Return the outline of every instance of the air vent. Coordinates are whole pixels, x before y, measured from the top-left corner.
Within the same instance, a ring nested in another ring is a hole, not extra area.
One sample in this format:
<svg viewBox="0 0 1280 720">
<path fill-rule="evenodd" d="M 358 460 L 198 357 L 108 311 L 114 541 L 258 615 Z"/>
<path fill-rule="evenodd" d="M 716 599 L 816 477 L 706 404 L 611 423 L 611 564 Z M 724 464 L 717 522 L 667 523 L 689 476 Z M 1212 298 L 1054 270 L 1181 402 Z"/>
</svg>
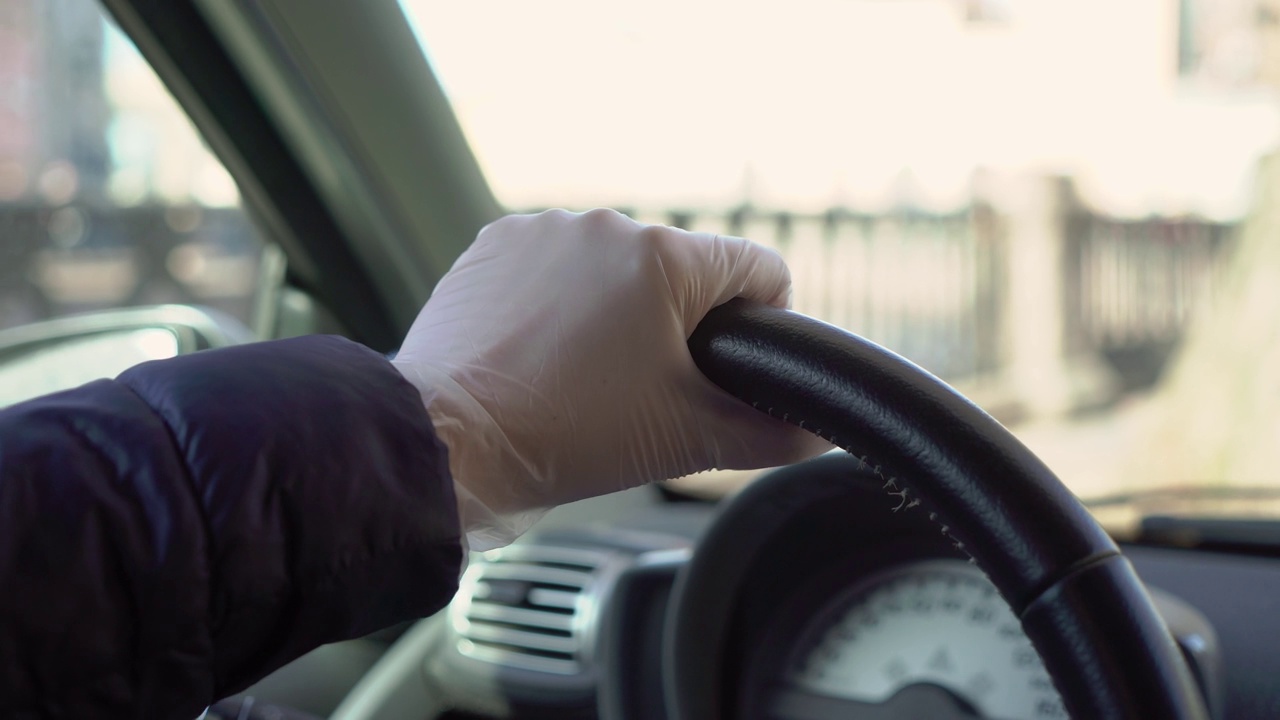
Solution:
<svg viewBox="0 0 1280 720">
<path fill-rule="evenodd" d="M 592 637 L 600 572 L 610 558 L 609 554 L 584 549 L 526 544 L 485 553 L 482 560 L 475 559 L 464 575 L 450 612 L 453 627 L 459 636 L 458 650 L 466 656 L 510 667 L 566 675 L 582 672 Z"/>
</svg>

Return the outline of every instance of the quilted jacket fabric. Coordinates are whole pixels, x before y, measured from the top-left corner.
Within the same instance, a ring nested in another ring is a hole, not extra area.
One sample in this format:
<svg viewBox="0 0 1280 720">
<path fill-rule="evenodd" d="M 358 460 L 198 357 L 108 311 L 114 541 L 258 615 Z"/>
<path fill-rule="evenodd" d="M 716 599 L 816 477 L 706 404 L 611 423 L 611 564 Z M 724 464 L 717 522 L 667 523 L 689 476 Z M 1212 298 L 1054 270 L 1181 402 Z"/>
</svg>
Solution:
<svg viewBox="0 0 1280 720">
<path fill-rule="evenodd" d="M 315 336 L 208 351 L 137 366 L 118 377 L 0 410 L 0 718 L 132 718 L 189 720 L 218 698 L 234 693 L 313 647 L 433 613 L 454 593 L 462 557 L 455 501 L 446 456 L 416 391 L 380 354 L 341 338 Z"/>
</svg>

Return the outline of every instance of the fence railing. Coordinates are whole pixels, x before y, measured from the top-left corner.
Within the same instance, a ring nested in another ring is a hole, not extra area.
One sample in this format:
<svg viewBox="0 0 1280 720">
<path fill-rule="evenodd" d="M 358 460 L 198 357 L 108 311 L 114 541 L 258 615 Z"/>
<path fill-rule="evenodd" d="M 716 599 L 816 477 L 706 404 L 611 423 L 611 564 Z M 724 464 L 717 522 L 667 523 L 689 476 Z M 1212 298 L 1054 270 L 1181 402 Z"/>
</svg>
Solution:
<svg viewBox="0 0 1280 720">
<path fill-rule="evenodd" d="M 744 236 L 778 250 L 791 266 L 794 282 L 793 305 L 797 310 L 855 332 L 895 350 L 938 375 L 953 378 L 994 371 L 998 365 L 997 330 L 1000 306 L 997 258 L 982 209 L 946 214 L 904 212 L 874 215 L 836 209 L 823 213 L 768 212 L 747 208 L 725 212 L 635 212 L 638 220 L 670 224 L 688 229 Z"/>
<path fill-rule="evenodd" d="M 1195 314 L 1212 305 L 1220 285 L 1224 260 L 1228 257 L 1237 228 L 1231 224 L 1182 219 L 1117 220 L 1077 210 L 1068 224 L 1064 267 L 1065 321 L 1067 351 L 1095 353 L 1107 361 L 1126 390 L 1154 385 L 1183 337 L 1185 330 Z"/>
<path fill-rule="evenodd" d="M 1069 312 L 1071 335 L 1077 343 L 1100 348 L 1123 347 L 1177 339 L 1197 306 L 1212 302 L 1224 246 L 1231 243 L 1236 228 L 1224 223 L 1158 218 L 1136 221 L 1123 221 L 1082 213 L 1068 236 Z"/>
<path fill-rule="evenodd" d="M 1156 218 L 1124 221 L 1106 217 L 1073 202 L 1054 204 L 1047 238 L 1018 237 L 1015 229 L 1028 226 L 990 203 L 976 202 L 961 211 L 939 214 L 907 210 L 870 215 L 839 208 L 817 214 L 742 207 L 722 211 L 633 210 L 636 219 L 747 237 L 777 249 L 792 267 L 796 309 L 880 342 L 949 381 L 997 377 L 1022 361 L 1013 340 L 1051 327 L 1056 351 L 1067 356 L 1090 355 L 1114 364 L 1124 384 L 1135 388 L 1157 376 L 1197 308 L 1212 299 L 1235 229 L 1232 225 L 1185 219 Z M 250 304 L 259 243 L 241 211 L 156 207 L 58 210 L 0 205 L 0 327 L 72 311 L 151 302 L 199 302 L 245 316 Z M 1062 297 L 1051 299 L 1061 318 L 1030 318 L 1012 305 L 1026 298 L 1009 290 L 1014 273 L 1056 279 L 1045 286 Z M 1053 252 L 1012 254 L 1013 243 L 1053 243 Z M 1026 267 L 1026 257 L 1047 257 L 1051 267 Z"/>
<path fill-rule="evenodd" d="M 1232 224 L 1184 218 L 1115 219 L 1090 211 L 1073 198 L 1067 185 L 1066 205 L 1054 205 L 1056 217 L 1045 219 L 1058 230 L 1055 251 L 1043 255 L 1058 262 L 1050 269 L 1011 265 L 1009 244 L 1028 240 L 1011 236 L 1007 215 L 980 201 L 959 212 L 936 214 L 908 210 L 872 215 L 837 208 L 823 213 L 794 213 L 745 207 L 727 211 L 632 211 L 635 218 L 695 230 L 742 235 L 779 250 L 790 264 L 795 282 L 795 309 L 850 330 L 897 351 L 941 377 L 954 380 L 997 374 L 1012 362 L 1010 333 L 1035 332 L 1039 329 L 1013 326 L 1008 274 L 1046 271 L 1060 275 L 1060 317 L 1052 325 L 1064 335 L 1058 340 L 1067 356 L 1090 354 L 1115 365 L 1121 390 L 1149 384 L 1160 372 L 1197 307 L 1211 302 L 1236 228 Z"/>
</svg>

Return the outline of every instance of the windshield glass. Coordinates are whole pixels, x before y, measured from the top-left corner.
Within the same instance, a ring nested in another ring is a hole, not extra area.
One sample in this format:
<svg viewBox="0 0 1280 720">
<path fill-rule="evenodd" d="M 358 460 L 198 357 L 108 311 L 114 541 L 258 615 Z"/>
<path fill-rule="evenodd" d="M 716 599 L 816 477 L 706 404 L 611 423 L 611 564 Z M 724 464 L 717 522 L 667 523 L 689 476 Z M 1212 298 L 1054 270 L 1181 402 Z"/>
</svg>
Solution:
<svg viewBox="0 0 1280 720">
<path fill-rule="evenodd" d="M 1280 486 L 1280 246 L 1272 229 L 1280 220 L 1280 165 L 1269 159 L 1280 127 L 1280 19 L 1250 2 L 1208 0 L 1050 3 L 1027 0 L 795 0 L 785 3 L 667 0 L 636 3 L 403 0 L 406 9 L 498 197 L 513 211 L 609 205 L 645 220 L 748 237 L 781 250 L 794 271 L 796 308 L 882 343 L 945 379 L 1008 425 L 1082 497 L 1173 487 Z M 707 474 L 684 482 L 695 489 L 722 491 L 726 477 Z"/>
</svg>

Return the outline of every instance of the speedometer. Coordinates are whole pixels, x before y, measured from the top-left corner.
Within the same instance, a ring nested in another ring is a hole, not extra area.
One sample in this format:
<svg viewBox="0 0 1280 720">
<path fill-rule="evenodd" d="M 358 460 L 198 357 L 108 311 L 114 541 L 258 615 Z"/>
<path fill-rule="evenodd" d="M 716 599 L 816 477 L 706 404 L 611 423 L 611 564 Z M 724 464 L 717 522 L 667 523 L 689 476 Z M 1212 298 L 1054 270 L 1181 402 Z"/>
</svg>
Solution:
<svg viewBox="0 0 1280 720">
<path fill-rule="evenodd" d="M 996 718 L 1000 720 L 1047 720 L 1067 717 L 1060 699 L 1037 654 L 1011 610 L 985 576 L 977 568 L 960 561 L 942 560 L 910 564 L 869 578 L 843 595 L 802 636 L 802 650 L 789 672 L 792 686 L 801 692 L 875 706 L 886 711 L 897 705 L 904 713 L 876 717 L 918 717 L 923 710 L 941 716 Z"/>
</svg>

